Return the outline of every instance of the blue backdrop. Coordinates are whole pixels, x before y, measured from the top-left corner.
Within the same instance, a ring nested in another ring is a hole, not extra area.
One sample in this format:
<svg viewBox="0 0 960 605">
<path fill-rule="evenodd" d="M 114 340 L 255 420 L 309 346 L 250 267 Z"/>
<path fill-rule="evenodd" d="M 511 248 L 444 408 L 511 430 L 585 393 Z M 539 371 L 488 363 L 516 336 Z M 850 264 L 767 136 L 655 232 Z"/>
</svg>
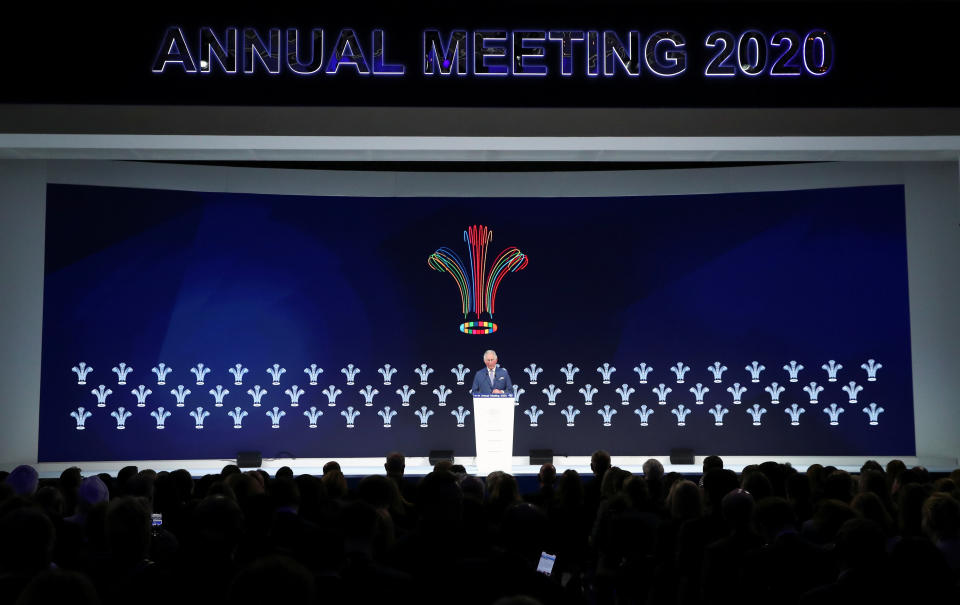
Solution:
<svg viewBox="0 0 960 605">
<path fill-rule="evenodd" d="M 765 193 L 613 198 L 408 198 L 302 197 L 54 185 L 48 187 L 39 457 L 41 461 L 230 458 L 240 450 L 261 450 L 266 457 L 380 456 L 393 449 L 417 456 L 438 448 L 472 456 L 474 445 L 469 386 L 485 349 L 493 348 L 521 391 L 515 425 L 515 454 L 550 447 L 558 454 L 583 455 L 601 447 L 617 455 L 666 453 L 671 447 L 691 447 L 701 454 L 911 455 L 915 454 L 903 187 L 887 186 Z M 429 269 L 427 257 L 444 245 L 468 260 L 463 230 L 478 223 L 493 230 L 488 264 L 499 250 L 514 245 L 527 255 L 529 266 L 502 279 L 496 302 L 496 334 L 463 335 L 459 288 L 449 275 Z M 459 363 L 471 371 L 461 386 L 452 371 Z M 387 386 L 381 370 L 387 363 L 396 370 Z M 524 370 L 533 364 L 540 368 L 535 385 Z M 833 382 L 823 365 L 841 365 Z M 747 365 L 764 365 L 755 383 Z M 412 388 L 408 407 L 396 390 Z M 323 369 L 311 386 L 310 364 Z M 360 369 L 348 386 L 347 364 Z M 420 364 L 433 369 L 422 386 Z M 790 362 L 803 366 L 791 383 Z M 247 369 L 238 383 L 230 368 Z M 603 364 L 616 368 L 604 383 Z M 160 385 L 160 363 L 171 369 Z M 823 411 L 833 404 L 845 411 L 832 415 Z M 566 364 L 578 369 L 567 384 Z M 716 383 L 714 362 L 725 368 Z M 341 391 L 331 403 L 323 391 Z"/>
</svg>

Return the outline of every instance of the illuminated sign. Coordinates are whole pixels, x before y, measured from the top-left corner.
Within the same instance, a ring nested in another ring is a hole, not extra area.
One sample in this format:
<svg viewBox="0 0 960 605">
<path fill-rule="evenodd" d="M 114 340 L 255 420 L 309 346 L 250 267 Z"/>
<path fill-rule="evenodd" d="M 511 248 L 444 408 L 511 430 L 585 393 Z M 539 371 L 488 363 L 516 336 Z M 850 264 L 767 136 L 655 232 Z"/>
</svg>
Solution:
<svg viewBox="0 0 960 605">
<path fill-rule="evenodd" d="M 371 77 L 404 76 L 411 72 L 427 77 L 542 77 L 557 75 L 564 77 L 639 77 L 645 73 L 666 79 L 695 72 L 709 78 L 823 76 L 829 73 L 834 61 L 834 41 L 829 31 L 816 29 L 802 35 L 790 30 L 778 30 L 769 35 L 757 30 L 711 32 L 702 40 L 704 64 L 690 65 L 690 41 L 678 31 L 662 30 L 644 34 L 636 30 L 508 30 L 424 29 L 420 34 L 421 65 L 412 66 L 394 58 L 387 46 L 387 31 L 378 28 L 364 33 L 348 27 L 331 36 L 321 28 L 258 29 L 229 27 L 218 31 L 205 26 L 188 35 L 181 26 L 167 28 L 151 68 L 154 74 L 185 74 L 278 75 L 284 72 L 300 76 L 334 76 L 342 72 Z"/>
<path fill-rule="evenodd" d="M 528 257 L 515 247 L 509 247 L 501 251 L 488 267 L 487 262 L 487 254 L 489 245 L 493 238 L 493 231 L 481 224 L 467 227 L 462 236 L 468 247 L 468 263 L 463 263 L 458 255 L 449 248 L 441 247 L 428 257 L 428 266 L 432 269 L 450 274 L 455 280 L 460 291 L 462 312 L 465 321 L 460 325 L 460 331 L 465 334 L 490 334 L 498 330 L 498 325 L 492 321 L 495 307 L 496 297 L 502 279 L 509 273 L 514 273 L 524 269 L 529 261 Z M 466 321 L 471 312 L 477 317 L 476 321 Z M 480 319 L 482 314 L 488 315 L 489 321 Z"/>
</svg>

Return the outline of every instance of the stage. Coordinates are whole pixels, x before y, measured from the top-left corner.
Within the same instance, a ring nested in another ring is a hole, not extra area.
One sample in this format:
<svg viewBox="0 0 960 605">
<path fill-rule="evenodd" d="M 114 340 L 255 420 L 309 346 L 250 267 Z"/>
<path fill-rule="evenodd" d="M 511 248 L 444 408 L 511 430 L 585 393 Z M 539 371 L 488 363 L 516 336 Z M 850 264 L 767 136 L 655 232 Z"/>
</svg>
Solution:
<svg viewBox="0 0 960 605">
<path fill-rule="evenodd" d="M 468 381 L 486 349 L 495 349 L 517 388 L 513 453 L 552 447 L 557 468 L 589 473 L 588 453 L 600 447 L 613 453 L 613 464 L 635 473 L 653 456 L 669 470 L 697 476 L 701 464 L 670 466 L 667 455 L 674 447 L 721 455 L 732 470 L 771 460 L 803 469 L 815 463 L 856 471 L 869 458 L 885 464 L 892 456 L 939 473 L 957 467 L 955 377 L 942 363 L 955 358 L 955 326 L 938 251 L 955 245 L 954 235 L 939 228 L 954 223 L 955 165 L 806 165 L 736 168 L 659 171 L 551 175 L 557 187 L 540 189 L 544 174 L 531 173 L 500 179 L 464 173 L 437 189 L 433 175 L 376 175 L 361 186 L 328 170 L 290 178 L 293 171 L 101 162 L 44 163 L 44 171 L 4 172 L 34 192 L 29 215 L 17 224 L 37 246 L 12 250 L 8 258 L 29 259 L 31 280 L 14 283 L 17 307 L 35 311 L 11 325 L 11 362 L 0 366 L 11 405 L 4 419 L 1 469 L 32 463 L 48 478 L 75 464 L 86 473 L 115 472 L 126 465 L 163 470 L 186 469 L 195 476 L 219 472 L 239 451 L 260 450 L 267 472 L 287 465 L 297 473 L 319 474 L 327 461 L 338 460 L 348 478 L 381 473 L 385 453 L 466 452 L 455 460 L 474 473 L 475 425 Z M 463 332 L 463 305 L 482 300 L 428 263 L 429 259 L 473 258 L 462 238 L 473 226 L 477 198 L 501 211 L 491 251 L 521 249 L 530 266 L 509 274 L 497 303 L 497 333 L 480 336 Z M 407 474 L 421 476 L 432 469 L 425 457 L 409 456 Z M 128 208 L 130 195 L 157 211 L 148 221 Z M 518 455 L 511 472 L 532 476 L 539 469 Z M 631 226 L 642 222 L 650 229 L 641 247 Z M 94 242 L 82 226 L 109 225 Z M 571 249 L 559 232 L 577 235 L 581 243 Z M 579 318 L 577 331 L 563 331 L 570 318 Z M 877 302 L 872 291 L 897 292 Z M 256 173 L 257 186 L 238 184 Z M 420 185 L 395 186 L 400 176 Z M 106 296 L 123 288 L 129 297 Z"/>
</svg>

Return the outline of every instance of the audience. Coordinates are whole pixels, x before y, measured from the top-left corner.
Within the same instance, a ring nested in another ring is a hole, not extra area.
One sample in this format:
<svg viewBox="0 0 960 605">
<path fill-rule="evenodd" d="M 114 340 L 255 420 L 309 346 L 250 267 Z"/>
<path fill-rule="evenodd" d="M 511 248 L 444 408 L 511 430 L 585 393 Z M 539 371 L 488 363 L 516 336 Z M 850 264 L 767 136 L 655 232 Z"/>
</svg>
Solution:
<svg viewBox="0 0 960 605">
<path fill-rule="evenodd" d="M 832 603 L 958 602 L 960 591 L 960 470 L 943 477 L 893 461 L 886 466 L 867 460 L 857 475 L 829 466 L 813 465 L 804 472 L 772 462 L 746 467 L 739 476 L 715 456 L 705 457 L 699 485 L 649 459 L 639 475 L 612 465 L 609 453 L 599 450 L 591 457 L 592 478 L 546 464 L 539 469 L 536 488 L 524 495 L 515 476 L 500 471 L 479 478 L 446 460 L 418 481 L 406 477 L 403 453 L 388 454 L 382 475 L 367 476 L 350 487 L 338 463 L 327 462 L 322 477 L 298 475 L 285 466 L 273 476 L 226 465 L 220 473 L 195 479 L 186 471 L 160 472 L 128 466 L 115 475 L 82 475 L 81 468 L 67 468 L 58 479 L 42 479 L 28 464 L 0 474 L 0 605 L 68 602 L 89 605 L 129 603 L 385 603 L 389 602 L 550 605 L 778 603 L 828 605 Z M 536 571 L 543 552 L 557 557 L 550 576 Z"/>
</svg>

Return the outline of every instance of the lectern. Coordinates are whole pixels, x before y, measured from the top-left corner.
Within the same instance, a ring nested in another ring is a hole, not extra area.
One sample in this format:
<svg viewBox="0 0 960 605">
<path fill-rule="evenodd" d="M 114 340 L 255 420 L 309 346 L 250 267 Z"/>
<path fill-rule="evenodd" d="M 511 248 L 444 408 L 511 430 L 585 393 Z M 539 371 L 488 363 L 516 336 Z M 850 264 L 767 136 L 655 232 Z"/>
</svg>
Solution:
<svg viewBox="0 0 960 605">
<path fill-rule="evenodd" d="M 479 475 L 484 476 L 494 471 L 512 472 L 513 436 L 515 401 L 514 394 L 487 394 L 473 393 L 474 409 L 474 420 L 476 443 L 476 463 Z"/>
</svg>

